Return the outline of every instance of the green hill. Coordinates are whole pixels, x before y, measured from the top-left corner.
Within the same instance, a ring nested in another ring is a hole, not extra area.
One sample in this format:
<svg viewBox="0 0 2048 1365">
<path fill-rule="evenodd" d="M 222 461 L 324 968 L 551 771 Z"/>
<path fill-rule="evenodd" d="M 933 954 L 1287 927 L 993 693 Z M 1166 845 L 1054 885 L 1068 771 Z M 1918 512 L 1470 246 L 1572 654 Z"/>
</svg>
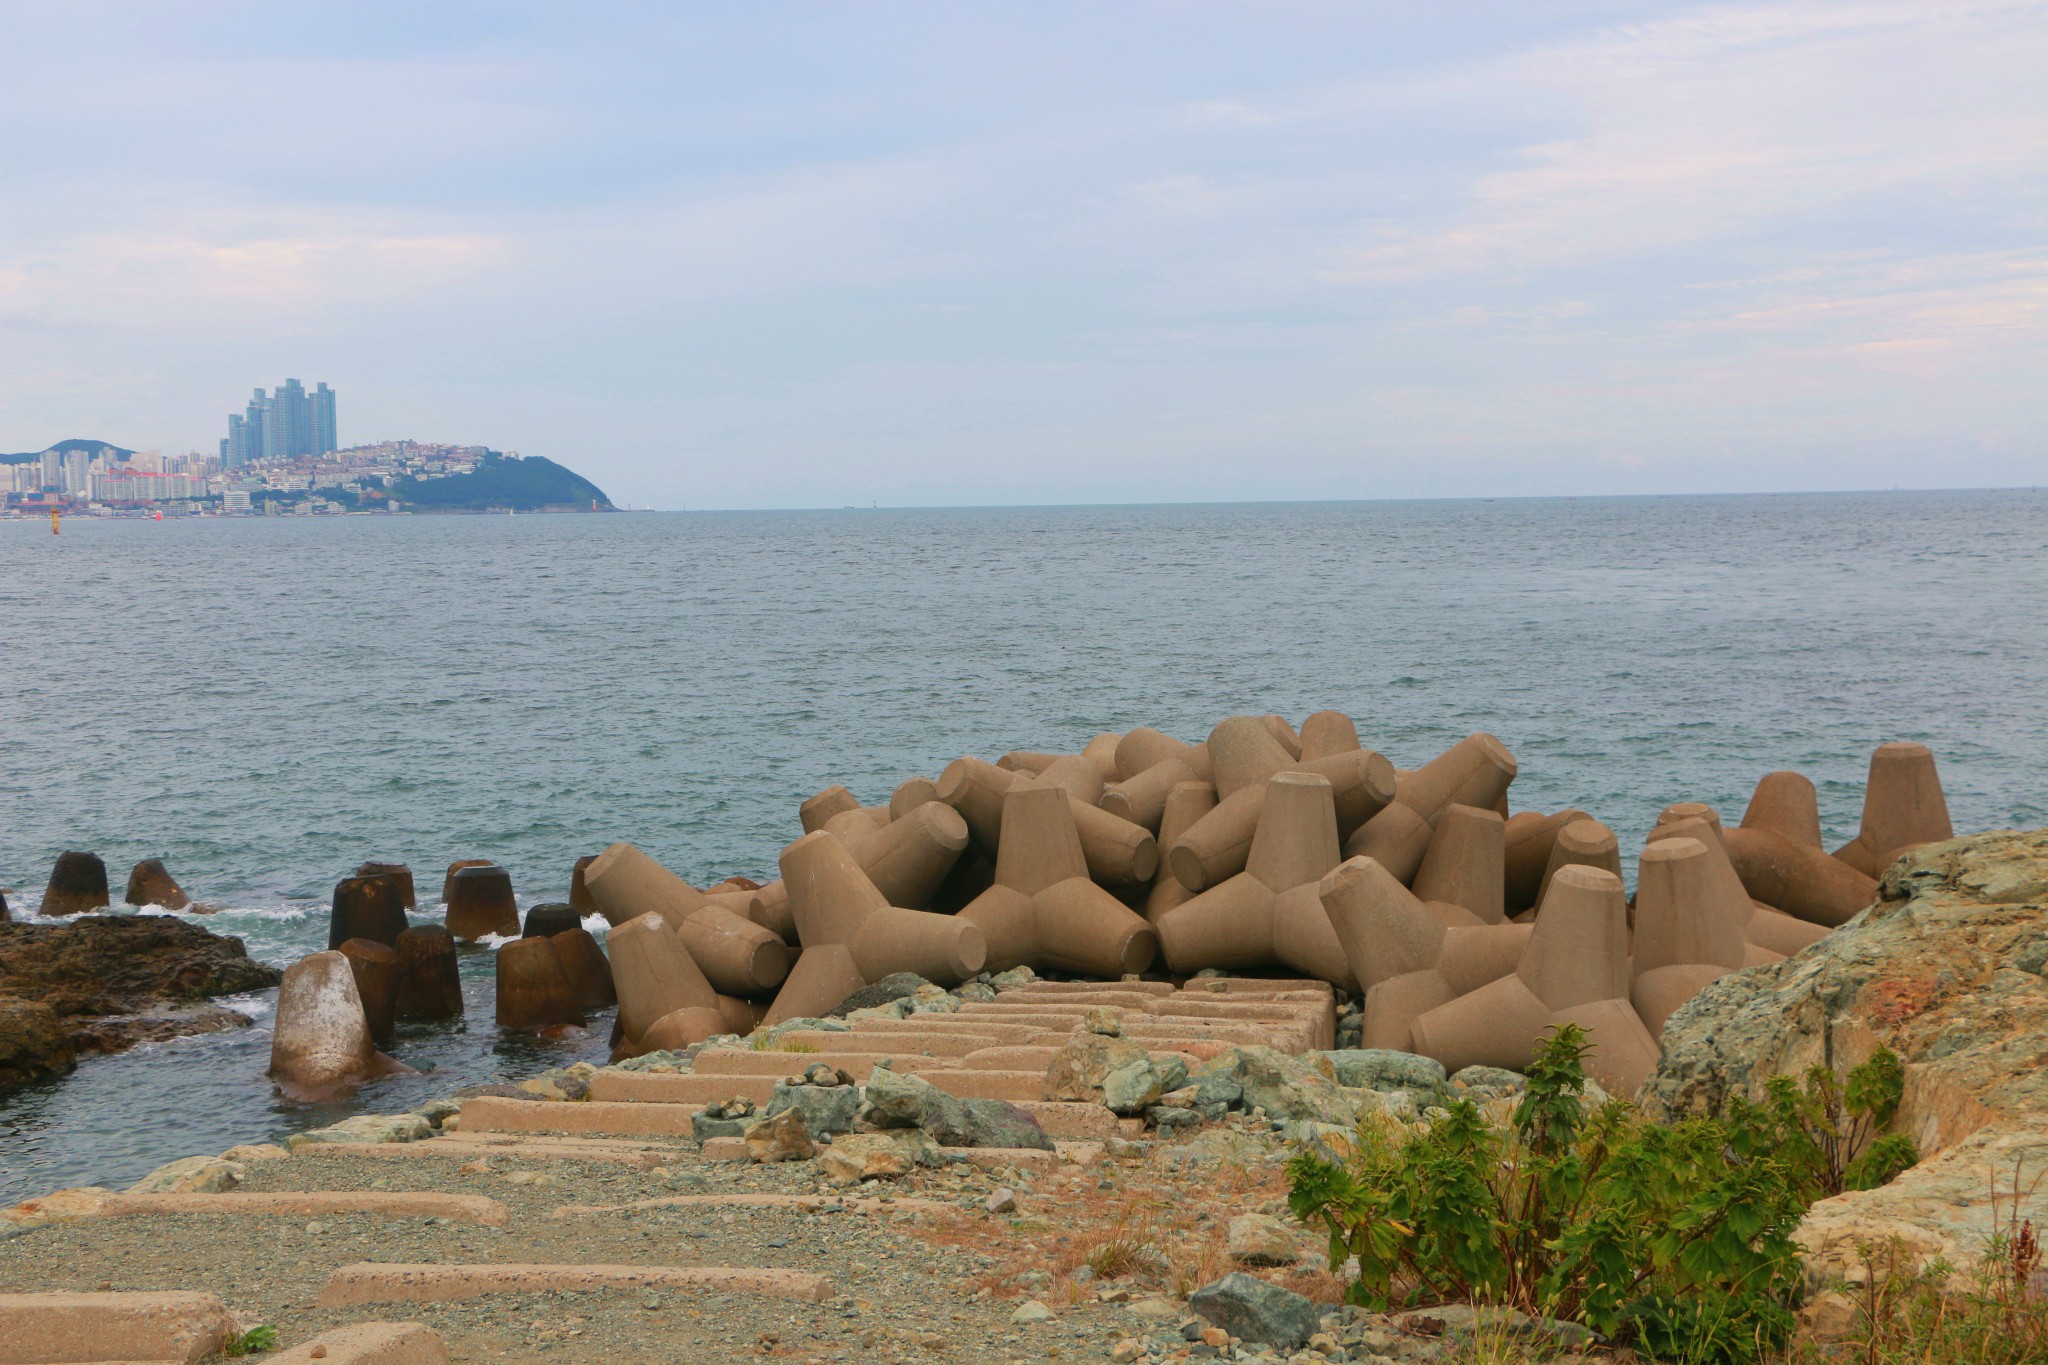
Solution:
<svg viewBox="0 0 2048 1365">
<path fill-rule="evenodd" d="M 124 459 L 132 455 L 133 451 L 104 441 L 70 438 L 59 442 L 45 449 L 66 453 L 76 450 L 83 450 L 96 454 L 103 449 L 112 449 L 118 458 Z M 13 453 L 0 453 L 0 463 L 13 464 L 31 463 L 39 460 L 44 451 Z"/>
<path fill-rule="evenodd" d="M 394 500 L 421 511 L 481 511 L 491 509 L 538 510 L 550 508 L 581 510 L 610 510 L 609 499 L 596 485 L 551 460 L 536 455 L 513 460 L 491 451 L 472 473 L 427 480 L 401 479 L 388 490 Z"/>
</svg>

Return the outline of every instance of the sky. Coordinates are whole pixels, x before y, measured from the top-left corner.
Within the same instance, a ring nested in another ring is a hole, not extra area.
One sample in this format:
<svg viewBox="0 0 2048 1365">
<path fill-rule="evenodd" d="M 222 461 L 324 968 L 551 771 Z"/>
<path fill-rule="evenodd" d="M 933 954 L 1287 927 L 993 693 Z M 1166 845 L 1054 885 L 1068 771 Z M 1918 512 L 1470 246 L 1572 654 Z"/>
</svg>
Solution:
<svg viewBox="0 0 2048 1365">
<path fill-rule="evenodd" d="M 1318 499 L 1986 486 L 2048 483 L 2048 5 L 2020 0 L 1847 0 L 1824 3 L 1032 3 L 178 3 L 0 0 L 0 450 L 33 450 L 74 435 L 143 448 L 212 450 L 251 390 L 293 377 L 336 387 L 343 444 L 409 436 L 549 455 L 636 507 L 694 508 Z"/>
</svg>

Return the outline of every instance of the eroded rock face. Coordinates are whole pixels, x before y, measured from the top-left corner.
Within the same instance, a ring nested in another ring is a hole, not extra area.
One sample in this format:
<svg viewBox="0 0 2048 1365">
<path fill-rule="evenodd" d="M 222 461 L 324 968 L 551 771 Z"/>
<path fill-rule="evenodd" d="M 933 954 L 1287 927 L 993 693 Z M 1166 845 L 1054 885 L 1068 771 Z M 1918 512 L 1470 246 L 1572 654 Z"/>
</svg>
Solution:
<svg viewBox="0 0 2048 1365">
<path fill-rule="evenodd" d="M 1716 981 L 1666 1023 L 1663 1063 L 1637 1099 L 1654 1117 L 1717 1111 L 1731 1093 L 1755 1094 L 1772 1073 L 1798 1074 L 1819 1063 L 1844 1073 L 1883 1045 L 1905 1063 L 1905 1094 L 1894 1127 L 1913 1136 L 1923 1160 L 1884 1188 L 1835 1196 L 1815 1204 L 1798 1230 L 1810 1286 L 1818 1295 L 1840 1280 L 1948 1265 L 1967 1283 L 1989 1240 L 2021 1218 L 2048 1225 L 2048 1185 L 2035 1179 L 2048 1156 L 2048 831 L 1994 833 L 1914 848 L 1883 871 L 1878 902 L 1798 957 Z M 1864 1259 L 1871 1246 L 1885 1249 L 1875 1266 Z"/>
<path fill-rule="evenodd" d="M 1814 947 L 1786 961 L 1722 978 L 1678 1011 L 1665 1026 L 1663 1060 L 1638 1099 L 1653 1117 L 1718 1111 L 1732 1091 L 1755 1094 L 1770 1074 L 1798 1074 L 1818 1062 L 1844 1072 L 1884 1045 L 1906 1065 L 1906 1091 L 1897 1124 L 1930 1157 L 1993 1123 L 2048 1121 L 2048 831 L 1994 833 L 1924 846 L 1905 855 L 1883 872 L 1878 902 Z"/>
<path fill-rule="evenodd" d="M 62 924 L 20 924 L 0 921 L 0 1087 L 70 1070 L 75 1054 L 118 1051 L 134 1044 L 248 1023 L 245 1016 L 203 1003 L 211 997 L 261 990 L 277 983 L 279 972 L 248 957 L 242 942 L 167 916 L 89 915 Z"/>
</svg>

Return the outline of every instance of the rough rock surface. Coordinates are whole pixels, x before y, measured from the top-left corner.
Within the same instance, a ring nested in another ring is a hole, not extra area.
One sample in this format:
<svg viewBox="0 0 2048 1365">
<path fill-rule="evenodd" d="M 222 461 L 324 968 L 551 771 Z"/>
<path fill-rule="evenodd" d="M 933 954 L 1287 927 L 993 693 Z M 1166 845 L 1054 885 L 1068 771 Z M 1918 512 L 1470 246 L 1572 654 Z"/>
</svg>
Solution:
<svg viewBox="0 0 2048 1365">
<path fill-rule="evenodd" d="M 1320 1324 L 1317 1305 L 1302 1295 L 1241 1272 L 1233 1272 L 1189 1295 L 1189 1306 L 1202 1317 L 1245 1341 L 1265 1343 L 1290 1349 L 1301 1347 Z"/>
<path fill-rule="evenodd" d="M 940 1145 L 955 1147 L 994 1147 L 1054 1150 L 1054 1143 L 1029 1113 L 1004 1101 L 955 1097 L 940 1090 L 913 1073 L 900 1073 L 877 1065 L 867 1081 L 866 1090 L 867 1119 L 881 1129 L 920 1129 Z"/>
<path fill-rule="evenodd" d="M 60 925 L 0 922 L 0 1087 L 71 1069 L 76 1054 L 118 1051 L 138 1043 L 247 1024 L 245 1016 L 203 1003 L 211 997 L 265 989 L 278 983 L 279 972 L 248 957 L 240 939 L 217 935 L 182 920 L 162 915 L 89 915 Z"/>
<path fill-rule="evenodd" d="M 1755 1094 L 1771 1073 L 1800 1074 L 1818 1062 L 1845 1071 L 1885 1045 L 1906 1063 L 1906 1092 L 1896 1127 L 1912 1135 L 1924 1158 L 1951 1146 L 1988 1124 L 2026 1117 L 2048 1123 L 2048 831 L 1995 833 L 1924 846 L 1895 861 L 1880 880 L 1880 901 L 1809 949 L 1788 960 L 1721 978 L 1679 1010 L 1665 1027 L 1663 1061 L 1638 1098 L 1652 1116 L 1717 1111 L 1732 1091 Z"/>
<path fill-rule="evenodd" d="M 2048 1167 L 2048 831 L 1994 833 L 1924 846 L 1903 856 L 1882 874 L 1879 902 L 1797 957 L 1719 980 L 1674 1015 L 1664 1034 L 1664 1061 L 1638 1098 L 1653 1116 L 1716 1111 L 1732 1092 L 1755 1094 L 1772 1073 L 1799 1074 L 1817 1062 L 1845 1072 L 1883 1045 L 1905 1062 L 1905 1094 L 1894 1127 L 1913 1136 L 1923 1160 L 1886 1187 L 1824 1199 L 1810 1211 L 1799 1232 L 1811 1286 L 1944 1262 L 1967 1277 L 1988 1239 L 2022 1216 L 2048 1226 L 2048 1185 L 2036 1177 Z M 1900 1263 L 1866 1266 L 1861 1248 L 1895 1243 Z"/>
</svg>

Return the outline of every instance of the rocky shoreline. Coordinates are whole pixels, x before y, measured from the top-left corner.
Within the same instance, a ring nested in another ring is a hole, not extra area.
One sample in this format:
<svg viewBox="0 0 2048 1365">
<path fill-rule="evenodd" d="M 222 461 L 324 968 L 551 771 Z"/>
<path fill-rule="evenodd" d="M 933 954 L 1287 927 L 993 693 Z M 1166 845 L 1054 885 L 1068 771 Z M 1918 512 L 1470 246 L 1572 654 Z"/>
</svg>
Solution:
<svg viewBox="0 0 2048 1365">
<path fill-rule="evenodd" d="M 143 1042 L 246 1026 L 249 1017 L 210 1002 L 217 998 L 267 989 L 278 984 L 280 972 L 249 957 L 242 942 L 168 915 L 92 914 L 57 923 L 26 923 L 0 920 L 0 1089 L 69 1072 L 80 1056 L 121 1051 Z"/>
</svg>

